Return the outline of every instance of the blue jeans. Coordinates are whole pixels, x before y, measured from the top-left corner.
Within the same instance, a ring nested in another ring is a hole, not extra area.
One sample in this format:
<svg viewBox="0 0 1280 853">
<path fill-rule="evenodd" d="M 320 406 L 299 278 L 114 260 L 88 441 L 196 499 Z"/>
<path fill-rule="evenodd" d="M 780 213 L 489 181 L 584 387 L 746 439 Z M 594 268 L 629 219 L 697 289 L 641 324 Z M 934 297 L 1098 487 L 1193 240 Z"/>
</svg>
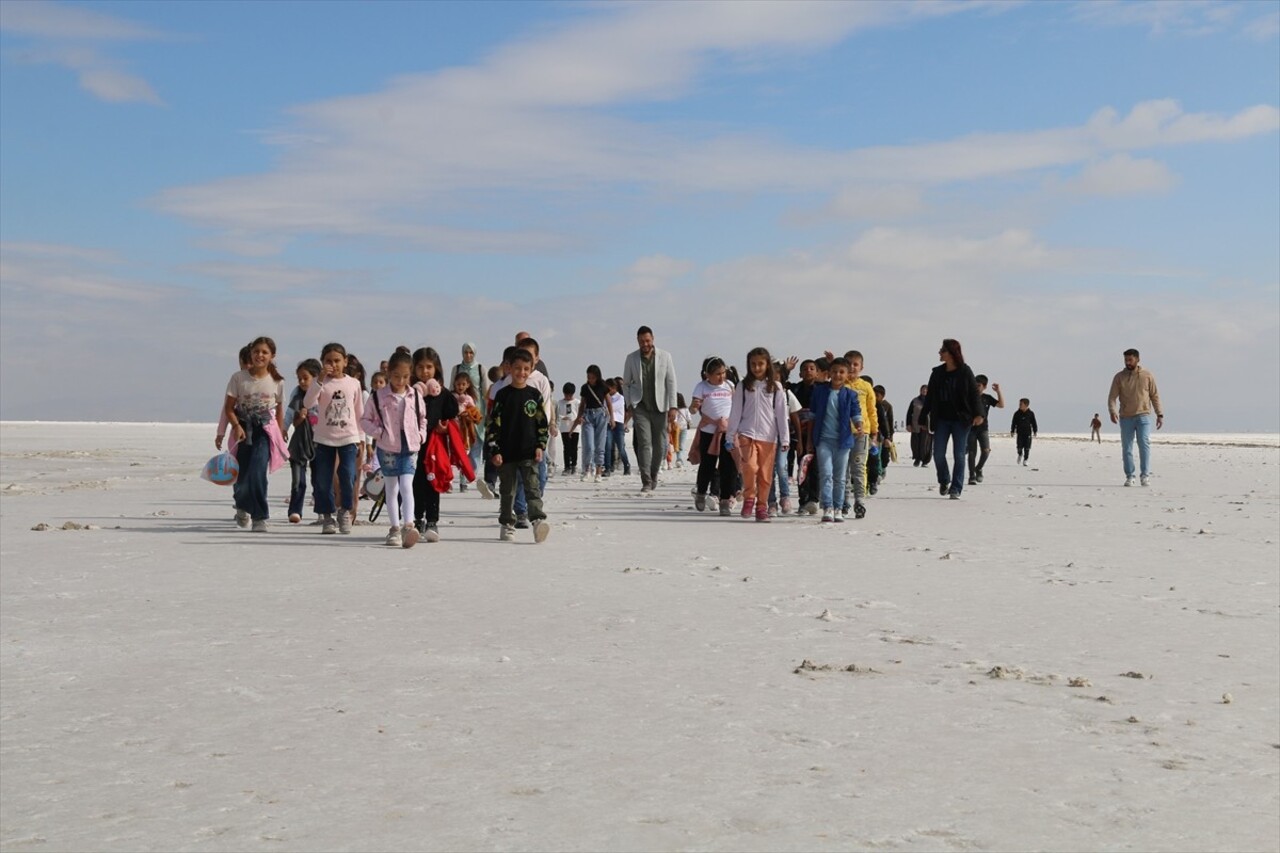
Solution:
<svg viewBox="0 0 1280 853">
<path fill-rule="evenodd" d="M 305 461 L 291 461 L 291 492 L 289 506 L 289 515 L 302 515 L 305 501 L 307 485 L 307 469 L 310 463 Z"/>
<path fill-rule="evenodd" d="M 1121 438 L 1123 467 L 1126 478 L 1134 476 L 1135 470 L 1133 455 L 1133 442 L 1136 435 L 1138 445 L 1141 476 L 1148 476 L 1150 472 L 1150 439 L 1152 416 L 1148 413 L 1119 418 Z"/>
<path fill-rule="evenodd" d="M 845 499 L 845 485 L 851 448 L 841 448 L 838 441 L 820 441 L 815 448 L 815 456 L 807 476 L 812 477 L 817 476 L 819 481 L 819 504 L 824 510 L 842 506 Z M 817 471 L 812 469 L 815 464 Z"/>
<path fill-rule="evenodd" d="M 234 494 L 237 509 L 248 512 L 253 520 L 265 520 L 269 518 L 267 495 L 267 480 L 271 451 L 271 441 L 262 425 L 241 421 L 246 428 L 248 443 L 242 442 L 237 445 L 236 458 L 239 468 Z"/>
<path fill-rule="evenodd" d="M 528 515 L 528 506 L 525 493 L 524 477 L 522 475 L 515 478 L 516 487 L 514 498 L 514 508 L 517 515 Z M 535 463 L 530 459 L 529 465 L 536 465 L 537 475 L 539 486 L 539 497 L 545 495 L 546 486 L 548 475 L 548 464 L 545 455 L 540 462 Z"/>
<path fill-rule="evenodd" d="M 969 433 L 972 427 L 970 422 L 955 420 L 944 420 L 934 423 L 934 459 L 939 485 L 949 485 L 949 493 L 961 494 L 964 483 L 968 438 Z M 947 457 L 947 446 L 949 440 L 952 444 L 953 460 L 952 470 L 948 472 Z"/>
<path fill-rule="evenodd" d="M 624 423 L 618 423 L 614 426 L 607 429 L 605 445 L 605 468 L 610 471 L 614 470 L 614 461 L 613 456 L 615 447 L 622 462 L 624 473 L 630 474 L 630 461 L 626 451 L 625 438 L 626 431 Z"/>
<path fill-rule="evenodd" d="M 580 430 L 582 447 L 580 455 L 582 471 L 587 474 L 593 465 L 598 469 L 603 469 L 605 458 L 606 436 L 608 428 L 607 416 L 603 408 L 585 409 L 583 423 Z"/>
<path fill-rule="evenodd" d="M 783 499 L 789 499 L 791 495 L 790 483 L 787 474 L 787 464 L 788 452 L 779 449 L 775 456 L 775 471 L 768 498 L 769 506 L 779 503 L 779 490 Z"/>
<path fill-rule="evenodd" d="M 336 513 L 333 485 L 335 466 L 338 472 L 340 505 L 342 509 L 349 509 L 353 504 L 357 449 L 357 445 L 353 444 L 336 447 L 320 444 L 316 444 L 313 473 L 314 479 L 315 509 L 321 516 Z"/>
</svg>

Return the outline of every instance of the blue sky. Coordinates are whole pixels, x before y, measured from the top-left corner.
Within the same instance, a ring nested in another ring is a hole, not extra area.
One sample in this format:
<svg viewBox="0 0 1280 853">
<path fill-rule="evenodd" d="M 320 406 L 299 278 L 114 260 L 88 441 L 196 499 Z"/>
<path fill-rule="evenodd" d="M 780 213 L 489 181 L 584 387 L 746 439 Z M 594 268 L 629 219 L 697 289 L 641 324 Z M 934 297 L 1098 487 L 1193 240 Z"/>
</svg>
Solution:
<svg viewBox="0 0 1280 853">
<path fill-rule="evenodd" d="M 1170 430 L 1280 431 L 1280 3 L 410 3 L 0 2 L 0 419 L 212 420 L 238 347 L 260 333 L 276 338 L 284 371 L 334 339 L 374 363 L 400 343 L 436 346 L 450 365 L 466 339 L 488 364 L 521 328 L 540 338 L 554 381 L 579 380 L 588 362 L 618 373 L 641 322 L 676 356 L 686 394 L 705 354 L 738 361 L 756 344 L 782 355 L 859 348 L 900 409 L 926 378 L 942 336 L 960 338 L 972 363 L 1015 397 L 1030 396 L 1046 431 L 1083 431 L 1130 345 L 1160 379 Z"/>
</svg>

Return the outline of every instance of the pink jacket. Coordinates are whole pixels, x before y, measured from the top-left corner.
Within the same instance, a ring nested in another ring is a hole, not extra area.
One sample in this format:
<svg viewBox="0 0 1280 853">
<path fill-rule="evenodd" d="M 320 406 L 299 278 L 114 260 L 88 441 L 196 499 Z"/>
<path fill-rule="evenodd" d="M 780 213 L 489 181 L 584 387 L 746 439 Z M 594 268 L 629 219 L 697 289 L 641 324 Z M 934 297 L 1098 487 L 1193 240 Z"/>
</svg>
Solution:
<svg viewBox="0 0 1280 853">
<path fill-rule="evenodd" d="M 774 392 L 766 391 L 766 382 L 755 382 L 753 389 L 747 390 L 744 382 L 735 388 L 727 432 L 736 446 L 739 435 L 760 441 L 789 445 L 789 426 L 786 408 L 787 401 L 785 388 L 779 384 Z"/>
<path fill-rule="evenodd" d="M 411 452 L 417 452 L 425 442 L 427 432 L 426 417 L 426 405 L 416 387 L 410 387 L 402 403 L 398 401 L 389 386 L 384 386 L 371 396 L 368 408 L 364 410 L 361 425 L 366 435 L 375 439 L 378 447 L 389 453 L 401 453 L 401 431 L 407 440 L 407 447 L 402 449 Z"/>
</svg>

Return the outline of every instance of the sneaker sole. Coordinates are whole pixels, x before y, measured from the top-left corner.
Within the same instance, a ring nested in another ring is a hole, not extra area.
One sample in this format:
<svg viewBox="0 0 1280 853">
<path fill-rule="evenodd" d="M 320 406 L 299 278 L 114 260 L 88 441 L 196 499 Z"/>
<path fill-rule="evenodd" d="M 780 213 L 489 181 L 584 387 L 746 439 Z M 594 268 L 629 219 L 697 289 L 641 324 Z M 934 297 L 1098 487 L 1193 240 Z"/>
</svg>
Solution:
<svg viewBox="0 0 1280 853">
<path fill-rule="evenodd" d="M 419 535 L 416 529 L 409 527 L 402 533 L 402 537 L 401 548 L 408 549 L 414 547 L 419 540 Z"/>
<path fill-rule="evenodd" d="M 435 531 L 428 529 L 426 533 L 423 535 L 423 539 L 428 543 L 434 543 L 439 541 L 439 534 Z"/>
<path fill-rule="evenodd" d="M 550 525 L 544 521 L 539 521 L 533 526 L 535 543 L 541 543 L 546 540 L 550 532 Z"/>
<path fill-rule="evenodd" d="M 493 498 L 493 493 L 486 482 L 482 480 L 477 480 L 475 483 L 477 491 L 481 494 L 483 498 L 488 499 Z"/>
</svg>

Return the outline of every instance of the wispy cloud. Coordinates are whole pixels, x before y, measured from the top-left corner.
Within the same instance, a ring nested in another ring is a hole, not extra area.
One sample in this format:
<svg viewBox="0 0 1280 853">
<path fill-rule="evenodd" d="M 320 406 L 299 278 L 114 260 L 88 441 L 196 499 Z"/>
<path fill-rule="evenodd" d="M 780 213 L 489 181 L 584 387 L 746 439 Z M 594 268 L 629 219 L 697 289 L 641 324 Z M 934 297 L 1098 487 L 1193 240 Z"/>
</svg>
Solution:
<svg viewBox="0 0 1280 853">
<path fill-rule="evenodd" d="M 133 22 L 89 9 L 40 0 L 5 0 L 0 6 L 0 31 L 29 39 L 29 46 L 12 54 L 17 62 L 58 65 L 75 73 L 82 88 L 98 99 L 111 103 L 141 103 L 161 106 L 164 102 L 150 83 L 140 76 L 127 71 L 122 61 L 106 54 L 94 45 L 166 38 L 164 34 Z"/>
<path fill-rule="evenodd" d="M 4 293 L 7 311 L 14 301 L 32 297 L 57 305 L 82 306 L 82 300 L 144 304 L 166 293 L 168 288 L 141 283 L 131 277 L 110 271 L 121 264 L 119 257 L 107 251 L 43 243 L 5 242 L 0 245 L 0 289 Z"/>
<path fill-rule="evenodd" d="M 1134 158 L 1124 152 L 1088 164 L 1075 176 L 1064 182 L 1063 186 L 1067 191 L 1080 194 L 1098 196 L 1120 196 L 1168 192 L 1176 183 L 1176 178 L 1163 163 L 1152 159 Z"/>
<path fill-rule="evenodd" d="M 965 4 L 789 3 L 642 3 L 593 6 L 576 23 L 504 46 L 474 65 L 394 79 L 381 91 L 320 101 L 294 108 L 287 126 L 263 134 L 279 153 L 273 171 L 166 190 L 153 199 L 158 208 L 221 232 L 257 253 L 304 235 L 370 238 L 401 246 L 453 252 L 555 251 L 590 239 L 590 231 L 557 224 L 532 197 L 555 198 L 574 211 L 602 210 L 621 187 L 668 198 L 697 193 L 834 194 L 829 206 L 812 216 L 870 220 L 906 218 L 921 210 L 923 187 L 1046 170 L 1072 171 L 1120 153 L 1243 138 L 1280 128 L 1280 111 L 1265 103 L 1233 114 L 1187 113 L 1173 99 L 1138 103 L 1125 114 L 1106 106 L 1077 125 L 996 133 L 977 133 L 931 142 L 841 149 L 812 147 L 737 128 L 620 118 L 611 107 L 676 100 L 697 86 L 709 57 L 758 63 L 780 55 L 821 49 L 858 31 L 931 15 L 962 14 L 979 7 Z M 467 215 L 476 199 L 496 197 L 504 203 L 489 206 L 483 226 Z"/>
<path fill-rule="evenodd" d="M 1074 6 L 1074 16 L 1077 20 L 1102 26 L 1135 26 L 1145 28 L 1154 36 L 1204 36 L 1228 31 L 1238 26 L 1240 19 L 1257 6 L 1250 2 L 1225 2 L 1221 0 L 1087 0 Z"/>
</svg>

